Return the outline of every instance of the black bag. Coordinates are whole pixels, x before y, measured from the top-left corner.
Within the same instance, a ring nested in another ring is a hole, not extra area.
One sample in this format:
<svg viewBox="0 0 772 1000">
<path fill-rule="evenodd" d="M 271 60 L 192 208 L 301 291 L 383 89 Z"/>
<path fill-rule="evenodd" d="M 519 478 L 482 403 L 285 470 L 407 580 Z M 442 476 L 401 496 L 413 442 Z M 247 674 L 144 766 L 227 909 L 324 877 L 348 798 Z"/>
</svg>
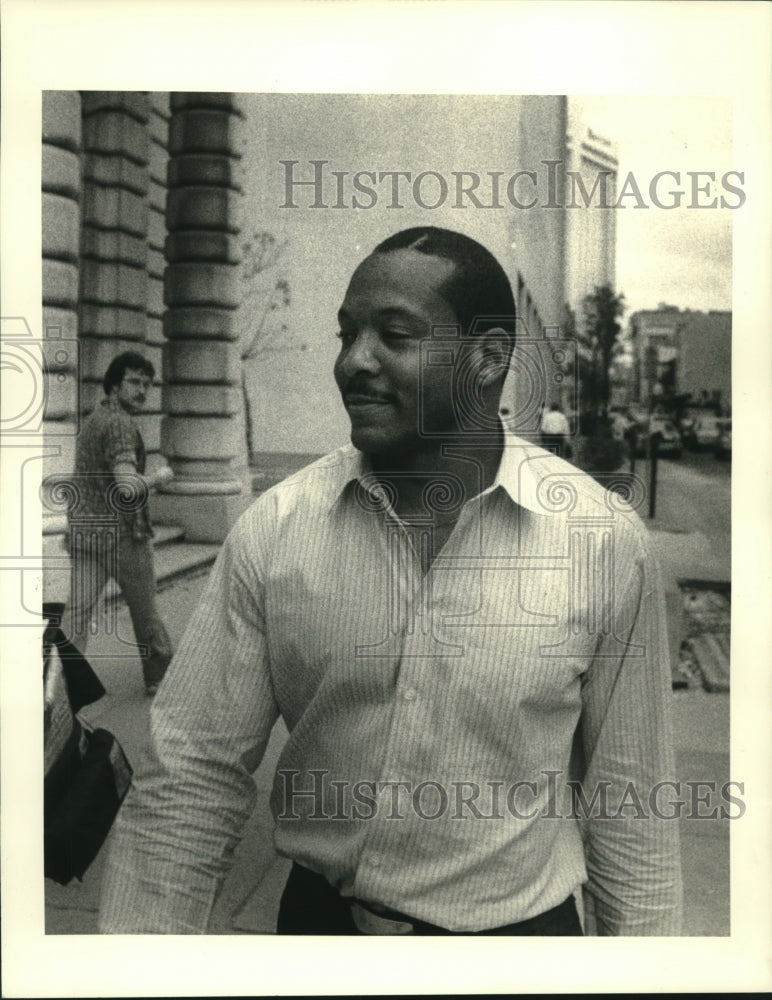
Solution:
<svg viewBox="0 0 772 1000">
<path fill-rule="evenodd" d="M 99 699 L 106 691 L 86 659 L 65 637 L 57 623 L 57 615 L 44 611 L 49 621 L 43 639 L 45 700 L 44 853 L 44 875 L 64 885 L 74 877 L 80 879 L 99 852 L 131 783 L 132 770 L 118 741 L 105 729 L 93 729 L 77 716 L 81 708 Z"/>
</svg>

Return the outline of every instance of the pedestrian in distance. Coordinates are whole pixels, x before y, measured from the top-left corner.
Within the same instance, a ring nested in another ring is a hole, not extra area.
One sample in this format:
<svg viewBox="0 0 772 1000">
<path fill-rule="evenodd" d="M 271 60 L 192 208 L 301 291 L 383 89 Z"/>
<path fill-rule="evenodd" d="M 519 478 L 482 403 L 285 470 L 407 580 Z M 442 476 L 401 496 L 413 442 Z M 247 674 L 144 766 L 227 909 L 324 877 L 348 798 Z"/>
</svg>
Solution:
<svg viewBox="0 0 772 1000">
<path fill-rule="evenodd" d="M 542 447 L 555 453 L 558 457 L 569 458 L 569 444 L 570 426 L 566 417 L 557 402 L 553 402 L 548 410 L 543 413 L 540 427 L 541 443 Z"/>
</svg>

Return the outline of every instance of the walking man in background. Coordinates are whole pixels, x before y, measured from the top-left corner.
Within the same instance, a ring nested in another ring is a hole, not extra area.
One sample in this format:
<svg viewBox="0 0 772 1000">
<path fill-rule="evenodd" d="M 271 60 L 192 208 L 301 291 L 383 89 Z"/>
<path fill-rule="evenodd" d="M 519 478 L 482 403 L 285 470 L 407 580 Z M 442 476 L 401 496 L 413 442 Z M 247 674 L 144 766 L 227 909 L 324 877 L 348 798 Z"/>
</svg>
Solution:
<svg viewBox="0 0 772 1000">
<path fill-rule="evenodd" d="M 73 485 L 75 500 L 68 511 L 69 543 L 71 562 L 71 592 L 64 626 L 73 644 L 85 653 L 90 633 L 92 614 L 108 580 L 114 577 L 128 606 L 141 659 L 146 694 L 154 695 L 171 659 L 173 647 L 156 607 L 156 587 L 151 539 L 153 534 L 148 508 L 148 490 L 172 478 L 171 469 L 163 467 L 151 477 L 145 477 L 145 451 L 142 437 L 134 417 L 142 411 L 155 374 L 153 365 L 139 353 L 129 351 L 119 355 L 110 363 L 103 380 L 105 397 L 86 420 L 78 435 Z"/>
<path fill-rule="evenodd" d="M 150 713 L 157 767 L 139 776 L 117 822 L 104 882 L 100 929 L 112 933 L 204 933 L 234 848 L 257 797 L 253 777 L 279 714 L 289 730 L 271 795 L 276 850 L 294 862 L 277 917 L 280 934 L 404 934 L 581 935 L 575 897 L 584 890 L 584 932 L 613 935 L 671 935 L 680 932 L 679 824 L 663 818 L 657 793 L 674 778 L 669 716 L 670 676 L 663 599 L 645 528 L 631 509 L 567 463 L 508 433 L 497 413 L 514 341 L 516 308 L 507 275 L 485 247 L 456 232 L 425 226 L 396 234 L 379 245 L 356 269 L 341 306 L 336 381 L 351 423 L 351 443 L 265 492 L 237 522 L 220 553 L 197 611 Z"/>
<path fill-rule="evenodd" d="M 558 403 L 554 402 L 543 414 L 540 429 L 542 447 L 553 452 L 558 456 L 566 459 L 570 457 L 568 438 L 570 434 L 570 426 Z"/>
</svg>

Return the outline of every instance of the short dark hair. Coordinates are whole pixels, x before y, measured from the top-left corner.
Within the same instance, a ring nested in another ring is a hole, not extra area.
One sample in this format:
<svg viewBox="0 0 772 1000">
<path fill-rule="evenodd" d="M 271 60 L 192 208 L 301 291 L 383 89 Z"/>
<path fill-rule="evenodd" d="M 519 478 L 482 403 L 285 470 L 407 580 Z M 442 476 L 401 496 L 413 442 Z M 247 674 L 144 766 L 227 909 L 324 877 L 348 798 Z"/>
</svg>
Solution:
<svg viewBox="0 0 772 1000">
<path fill-rule="evenodd" d="M 497 327 L 502 327 L 509 336 L 510 346 L 514 343 L 516 324 L 516 306 L 510 282 L 501 264 L 484 246 L 466 235 L 439 227 L 423 226 L 400 231 L 380 243 L 372 253 L 379 254 L 402 249 L 409 249 L 450 261 L 456 267 L 439 291 L 453 308 L 460 323 L 462 336 L 470 336 Z"/>
<path fill-rule="evenodd" d="M 120 385 L 127 370 L 140 371 L 152 380 L 155 376 L 155 369 L 151 362 L 142 355 L 133 351 L 127 351 L 118 355 L 112 360 L 105 373 L 103 380 L 104 394 L 109 395 L 112 389 Z"/>
</svg>

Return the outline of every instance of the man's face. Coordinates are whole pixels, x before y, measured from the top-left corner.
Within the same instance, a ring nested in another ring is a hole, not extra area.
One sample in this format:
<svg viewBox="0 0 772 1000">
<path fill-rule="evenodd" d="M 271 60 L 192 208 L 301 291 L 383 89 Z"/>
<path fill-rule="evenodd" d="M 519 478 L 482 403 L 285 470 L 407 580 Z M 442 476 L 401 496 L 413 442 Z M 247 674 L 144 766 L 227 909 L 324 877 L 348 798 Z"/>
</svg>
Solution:
<svg viewBox="0 0 772 1000">
<path fill-rule="evenodd" d="M 431 335 L 433 326 L 454 326 L 459 323 L 454 310 L 438 291 L 455 269 L 451 262 L 409 249 L 370 256 L 355 270 L 339 313 L 341 349 L 335 364 L 335 378 L 351 422 L 351 441 L 359 450 L 372 455 L 402 455 L 427 447 L 431 442 L 421 435 L 419 389 L 423 397 L 424 428 L 430 418 L 432 434 L 456 428 L 452 395 L 452 370 L 446 367 L 425 367 L 421 375 L 420 342 Z"/>
<path fill-rule="evenodd" d="M 151 381 L 144 372 L 133 369 L 127 369 L 120 385 L 112 387 L 111 396 L 117 399 L 120 405 L 128 412 L 133 414 L 141 412 L 145 405 L 147 394 L 151 386 Z"/>
</svg>

